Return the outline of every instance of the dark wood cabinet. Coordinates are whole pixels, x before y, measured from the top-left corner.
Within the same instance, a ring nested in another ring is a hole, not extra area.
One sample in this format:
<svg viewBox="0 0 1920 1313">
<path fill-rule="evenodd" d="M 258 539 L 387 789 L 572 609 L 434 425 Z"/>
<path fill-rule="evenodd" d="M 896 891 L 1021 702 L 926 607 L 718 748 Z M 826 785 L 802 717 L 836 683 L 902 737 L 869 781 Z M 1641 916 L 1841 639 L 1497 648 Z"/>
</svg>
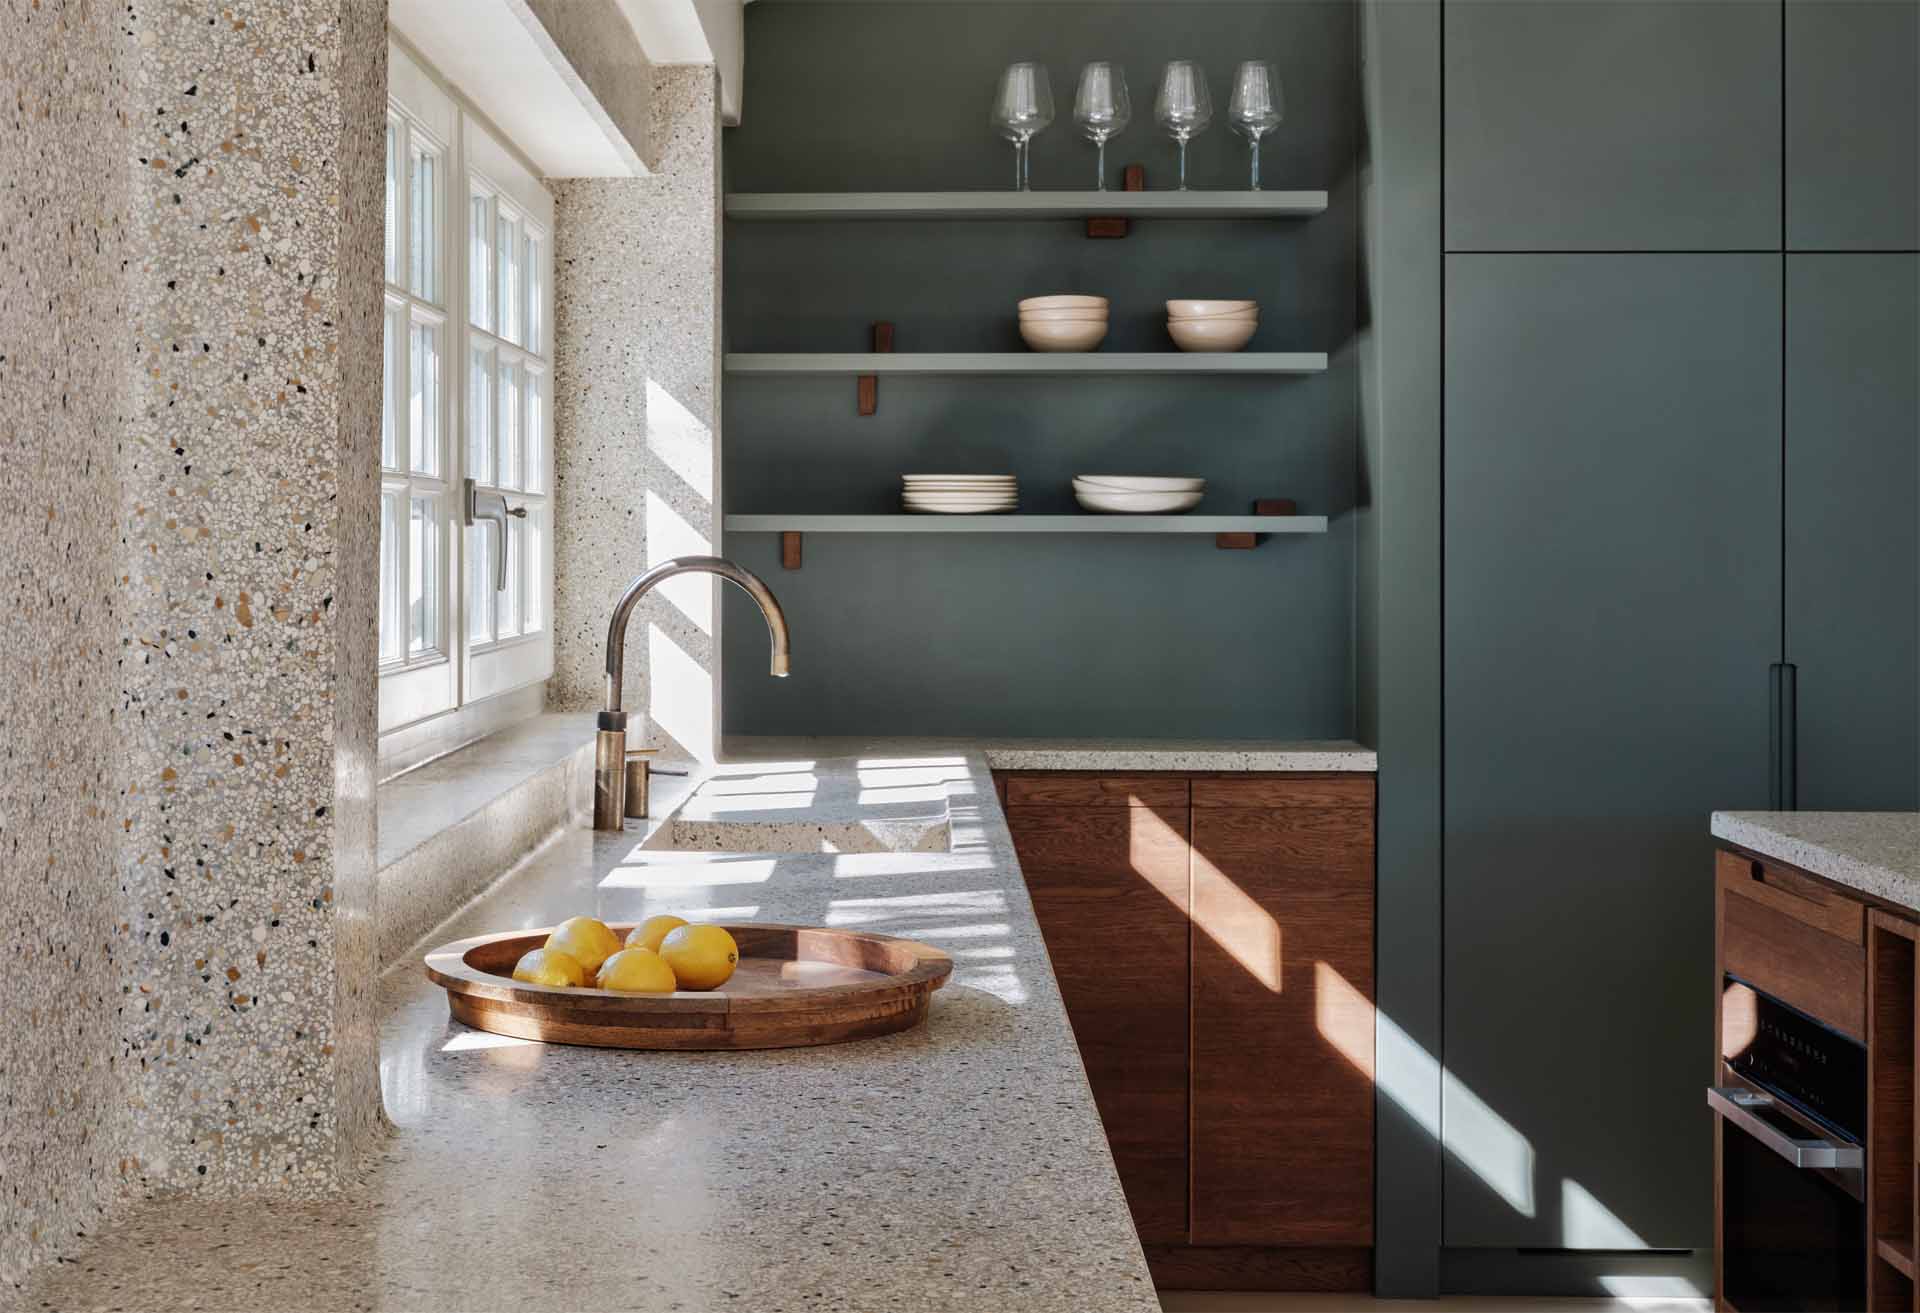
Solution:
<svg viewBox="0 0 1920 1313">
<path fill-rule="evenodd" d="M 1143 1242 L 1184 1241 L 1188 1228 L 1189 878 L 1186 837 L 1188 818 L 1186 781 L 1158 782 L 1157 790 L 1103 792 L 1098 781 L 1074 776 L 1055 789 L 1031 788 L 1025 780 L 1011 782 L 1007 815 L 1028 888 L 1135 1222 Z"/>
<path fill-rule="evenodd" d="M 1125 1190 L 1157 1281 L 1178 1288 L 1351 1289 L 1369 1286 L 1372 1225 L 1374 779 L 1364 775 L 1189 775 L 1008 773 L 998 781 L 1012 835 Z"/>
</svg>

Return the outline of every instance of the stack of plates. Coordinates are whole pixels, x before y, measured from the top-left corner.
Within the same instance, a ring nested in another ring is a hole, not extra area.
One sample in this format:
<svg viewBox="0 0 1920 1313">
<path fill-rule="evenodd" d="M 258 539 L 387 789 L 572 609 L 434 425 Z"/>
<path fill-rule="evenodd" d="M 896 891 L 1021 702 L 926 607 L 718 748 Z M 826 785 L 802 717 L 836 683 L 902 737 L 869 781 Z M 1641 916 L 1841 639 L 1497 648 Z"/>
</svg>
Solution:
<svg viewBox="0 0 1920 1313">
<path fill-rule="evenodd" d="M 1011 475 L 907 474 L 903 478 L 903 506 L 908 511 L 925 513 L 974 514 L 1013 511 L 1018 503 L 1017 479 Z"/>
<path fill-rule="evenodd" d="M 1086 510 L 1108 513 L 1165 514 L 1185 512 L 1198 505 L 1204 496 L 1205 480 L 1200 478 L 1155 476 L 1079 475 L 1072 481 L 1076 502 Z"/>
</svg>

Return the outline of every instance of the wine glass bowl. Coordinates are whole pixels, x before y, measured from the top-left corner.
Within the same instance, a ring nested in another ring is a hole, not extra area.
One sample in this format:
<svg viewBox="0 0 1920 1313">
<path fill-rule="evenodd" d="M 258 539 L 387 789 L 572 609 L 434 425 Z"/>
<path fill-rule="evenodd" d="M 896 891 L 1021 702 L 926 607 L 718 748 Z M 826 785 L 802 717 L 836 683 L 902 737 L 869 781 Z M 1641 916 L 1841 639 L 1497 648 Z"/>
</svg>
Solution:
<svg viewBox="0 0 1920 1313">
<path fill-rule="evenodd" d="M 1248 139 L 1250 152 L 1250 190 L 1261 190 L 1259 155 L 1261 138 L 1278 126 L 1284 115 L 1283 86 L 1273 64 L 1263 61 L 1245 61 L 1237 68 L 1229 109 L 1229 120 L 1234 130 Z"/>
<path fill-rule="evenodd" d="M 1124 71 L 1119 65 L 1106 61 L 1094 61 L 1085 65 L 1081 73 L 1075 100 L 1074 117 L 1083 134 L 1095 143 L 1097 149 L 1096 170 L 1096 190 L 1106 191 L 1104 148 L 1107 140 L 1125 128 L 1130 121 L 1131 113 L 1130 99 Z"/>
<path fill-rule="evenodd" d="M 1172 60 L 1164 68 L 1156 104 L 1156 118 L 1166 132 L 1179 144 L 1179 190 L 1187 190 L 1187 143 L 1194 136 L 1205 130 L 1212 118 L 1212 104 L 1204 71 L 1194 60 Z"/>
<path fill-rule="evenodd" d="M 1054 103 L 1048 74 L 1044 65 L 1029 60 L 1010 64 L 1000 78 L 990 114 L 990 122 L 1000 134 L 1015 143 L 1016 190 L 1030 190 L 1030 144 L 1032 137 L 1050 125 L 1054 116 Z"/>
</svg>

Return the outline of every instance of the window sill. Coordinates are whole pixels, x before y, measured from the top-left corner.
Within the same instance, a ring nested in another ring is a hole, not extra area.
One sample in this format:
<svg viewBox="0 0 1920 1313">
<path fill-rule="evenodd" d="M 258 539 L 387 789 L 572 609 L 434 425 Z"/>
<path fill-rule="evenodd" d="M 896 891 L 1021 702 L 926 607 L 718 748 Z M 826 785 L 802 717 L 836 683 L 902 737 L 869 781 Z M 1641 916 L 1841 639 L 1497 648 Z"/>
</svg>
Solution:
<svg viewBox="0 0 1920 1313">
<path fill-rule="evenodd" d="M 515 725 L 380 784 L 377 789 L 380 959 L 385 966 L 408 954 L 423 936 L 564 826 L 591 811 L 593 718 L 590 714 L 544 714 Z"/>
</svg>

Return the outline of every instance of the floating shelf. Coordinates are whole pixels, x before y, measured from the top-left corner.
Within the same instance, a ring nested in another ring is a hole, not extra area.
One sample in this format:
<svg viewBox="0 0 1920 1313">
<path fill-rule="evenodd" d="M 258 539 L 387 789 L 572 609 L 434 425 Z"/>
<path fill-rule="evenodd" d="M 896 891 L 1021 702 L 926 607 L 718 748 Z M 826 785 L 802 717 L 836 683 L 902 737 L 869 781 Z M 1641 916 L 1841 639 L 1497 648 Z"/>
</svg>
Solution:
<svg viewBox="0 0 1920 1313">
<path fill-rule="evenodd" d="M 1102 217 L 1199 219 L 1304 217 L 1323 213 L 1329 201 L 1326 191 L 1133 191 L 854 193 L 729 193 L 724 200 L 726 217 L 752 221 L 861 220 L 916 219 L 998 220 Z"/>
<path fill-rule="evenodd" d="M 814 353 L 730 353 L 725 356 L 725 371 L 734 374 L 934 375 L 1003 374 L 1044 375 L 1113 374 L 1117 373 L 1285 375 L 1324 372 L 1329 364 L 1326 352 L 1181 352 L 1170 350 L 1153 352 Z"/>
<path fill-rule="evenodd" d="M 950 515 L 905 513 L 864 515 L 778 514 L 726 514 L 722 520 L 726 530 L 740 532 L 935 534 L 1157 534 L 1216 535 L 1226 533 L 1287 534 L 1324 534 L 1327 530 L 1326 516 L 1025 514 Z"/>
</svg>

